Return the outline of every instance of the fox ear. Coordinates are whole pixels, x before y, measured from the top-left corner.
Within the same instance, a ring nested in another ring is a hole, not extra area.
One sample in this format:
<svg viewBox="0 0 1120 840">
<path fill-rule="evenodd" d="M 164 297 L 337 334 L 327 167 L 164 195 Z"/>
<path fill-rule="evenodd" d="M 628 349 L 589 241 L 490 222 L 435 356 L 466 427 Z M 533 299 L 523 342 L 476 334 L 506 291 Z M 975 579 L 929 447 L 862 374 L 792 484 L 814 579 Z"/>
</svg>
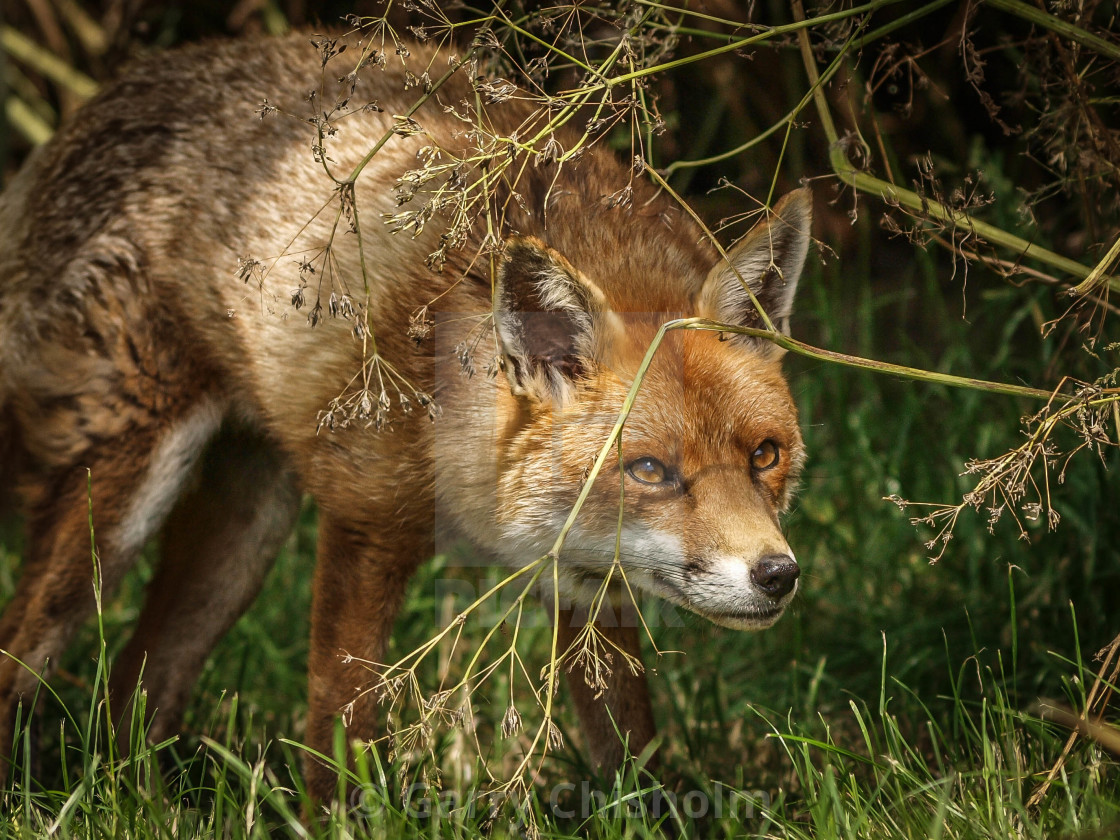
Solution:
<svg viewBox="0 0 1120 840">
<path fill-rule="evenodd" d="M 812 197 L 809 189 L 803 188 L 783 196 L 768 215 L 751 229 L 729 252 L 727 262 L 721 261 L 711 270 L 701 291 L 698 306 L 701 316 L 729 324 L 762 328 L 764 323 L 743 286 L 745 282 L 776 328 L 787 335 L 794 296 L 809 246 L 812 209 Z"/>
<path fill-rule="evenodd" d="M 605 310 L 605 299 L 600 289 L 583 276 L 559 253 L 534 237 L 518 237 L 507 240 L 497 279 L 494 314 L 505 372 L 514 395 L 565 401 L 574 385 L 592 362 L 596 316 Z"/>
</svg>

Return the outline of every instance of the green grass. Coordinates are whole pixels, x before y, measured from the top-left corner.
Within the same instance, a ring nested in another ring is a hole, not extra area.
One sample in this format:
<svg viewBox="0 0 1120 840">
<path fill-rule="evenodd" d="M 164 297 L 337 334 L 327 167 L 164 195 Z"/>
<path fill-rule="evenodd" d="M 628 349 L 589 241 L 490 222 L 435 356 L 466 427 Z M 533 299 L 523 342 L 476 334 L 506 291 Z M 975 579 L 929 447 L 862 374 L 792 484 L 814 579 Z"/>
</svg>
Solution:
<svg viewBox="0 0 1120 840">
<path fill-rule="evenodd" d="M 1004 399 L 794 362 L 790 366 L 811 457 L 800 499 L 788 522 L 791 541 L 806 572 L 796 609 L 766 634 L 737 634 L 695 621 L 656 629 L 657 645 L 672 652 L 653 664 L 652 688 L 663 741 L 663 779 L 676 796 L 676 812 L 660 820 L 638 814 L 639 794 L 653 783 L 630 767 L 619 786 L 591 774 L 581 754 L 577 721 L 561 710 L 566 745 L 538 778 L 530 804 L 542 836 L 638 837 L 657 836 L 836 838 L 1103 837 L 1120 830 L 1120 789 L 1115 758 L 1081 738 L 1037 808 L 1026 804 L 1061 753 L 1069 732 L 1039 717 L 1040 698 L 1081 711 L 1098 665 L 1091 657 L 1117 634 L 1119 524 L 1108 495 L 1117 463 L 1076 458 L 1056 496 L 1064 520 L 1056 533 L 1032 526 L 1025 541 L 1009 526 L 988 534 L 980 514 L 964 518 L 943 560 L 931 567 L 921 534 L 883 496 L 952 501 L 968 487 L 958 475 L 967 456 L 996 454 L 1015 442 L 1018 417 L 1031 406 Z M 314 511 L 306 512 L 257 603 L 222 643 L 199 682 L 182 738 L 124 760 L 112 757 L 104 731 L 97 625 L 90 624 L 37 702 L 42 770 L 35 779 L 20 773 L 0 815 L 2 836 L 446 837 L 519 835 L 525 821 L 505 810 L 490 825 L 477 762 L 456 732 L 436 733 L 436 765 L 360 766 L 360 809 L 303 826 L 300 769 L 309 589 L 314 541 Z M 961 321 L 959 288 L 945 295 L 936 256 L 906 254 L 888 289 L 879 294 L 861 280 L 876 267 L 850 262 L 807 279 L 801 297 L 799 334 L 821 345 L 977 376 L 1011 379 L 1045 367 L 1034 311 L 1047 306 L 1043 296 L 972 281 L 969 322 Z M 427 639 L 438 624 L 437 582 L 452 571 L 439 559 L 419 573 L 391 650 L 401 656 Z M 102 623 L 109 656 L 120 647 L 137 608 L 147 570 L 139 568 L 105 610 Z M 500 766 L 503 746 L 492 741 L 506 706 L 500 681 L 489 695 L 475 697 L 479 740 L 492 766 Z M 10 533 L 0 545 L 0 585 L 11 591 L 17 543 Z M 546 663 L 549 633 L 538 629 L 525 634 L 527 663 Z M 581 815 L 583 781 L 603 796 Z M 437 764 L 443 775 L 442 792 L 424 781 Z M 422 675 L 434 685 L 435 664 Z"/>
</svg>

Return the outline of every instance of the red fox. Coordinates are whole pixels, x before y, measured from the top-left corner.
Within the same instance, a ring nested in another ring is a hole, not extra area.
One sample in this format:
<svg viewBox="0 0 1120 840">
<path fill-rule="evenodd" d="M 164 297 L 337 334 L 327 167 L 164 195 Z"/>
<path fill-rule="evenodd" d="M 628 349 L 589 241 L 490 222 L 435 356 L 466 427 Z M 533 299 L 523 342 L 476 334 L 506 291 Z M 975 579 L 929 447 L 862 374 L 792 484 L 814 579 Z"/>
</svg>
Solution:
<svg viewBox="0 0 1120 840">
<path fill-rule="evenodd" d="M 750 327 L 764 324 L 748 292 L 784 332 L 810 240 L 811 197 L 805 188 L 785 196 L 723 259 L 689 217 L 611 153 L 594 148 L 569 160 L 520 145 L 548 120 L 513 100 L 479 111 L 477 67 L 454 72 L 418 109 L 420 69 L 449 67 L 447 54 L 415 47 L 407 73 L 395 55 L 381 64 L 356 41 L 346 56 L 324 39 L 322 71 L 304 35 L 274 40 L 205 44 L 158 55 L 109 85 L 27 163 L 0 199 L 0 484 L 16 487 L 26 531 L 24 569 L 0 623 L 0 756 L 8 763 L 16 707 L 31 698 L 93 606 L 89 504 L 104 588 L 111 591 L 149 540 L 159 537 L 162 557 L 133 637 L 113 671 L 112 695 L 127 698 L 142 669 L 155 740 L 176 732 L 191 687 L 213 646 L 253 600 L 307 493 L 317 502 L 319 523 L 313 590 L 307 744 L 329 755 L 339 711 L 347 707 L 348 737 L 370 741 L 378 728 L 369 674 L 347 657 L 380 662 L 407 582 L 444 534 L 467 539 L 496 562 L 521 567 L 549 552 L 616 417 L 659 324 L 684 315 Z M 778 524 L 804 457 L 796 410 L 772 342 L 712 331 L 670 331 L 652 361 L 621 437 L 621 466 L 600 471 L 560 555 L 561 651 L 574 639 L 587 597 L 613 566 L 622 492 L 621 566 L 630 584 L 732 629 L 761 629 L 774 624 L 796 593 L 799 568 Z M 624 758 L 615 723 L 635 754 L 656 734 L 644 676 L 617 667 L 602 694 L 574 678 L 569 687 L 596 764 L 609 767 Z M 328 800 L 337 787 L 330 769 L 310 761 L 306 778 L 312 795 Z M 640 657 L 636 628 L 603 626 L 603 633 L 623 650 Z M 572 150 L 581 133 L 558 128 L 550 140 Z"/>
</svg>

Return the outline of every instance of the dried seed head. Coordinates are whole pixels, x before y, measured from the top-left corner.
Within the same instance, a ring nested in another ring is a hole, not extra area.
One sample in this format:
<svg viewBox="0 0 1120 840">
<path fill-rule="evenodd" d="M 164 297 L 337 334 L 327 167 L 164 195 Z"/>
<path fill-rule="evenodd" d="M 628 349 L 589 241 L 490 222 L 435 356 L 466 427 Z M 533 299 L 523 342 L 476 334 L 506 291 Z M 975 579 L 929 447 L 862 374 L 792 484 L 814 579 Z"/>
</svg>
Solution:
<svg viewBox="0 0 1120 840">
<path fill-rule="evenodd" d="M 429 311 L 427 306 L 423 306 L 409 318 L 408 336 L 417 344 L 421 343 L 430 336 L 434 323 L 428 316 Z"/>
<path fill-rule="evenodd" d="M 431 711 L 442 708 L 446 700 L 450 694 L 450 692 L 445 690 L 445 691 L 438 692 L 425 700 L 424 707 L 427 711 Z"/>
<path fill-rule="evenodd" d="M 454 349 L 454 353 L 460 364 L 460 372 L 469 378 L 473 377 L 475 370 L 473 362 L 473 349 L 464 341 L 456 345 Z"/>
<path fill-rule="evenodd" d="M 506 79 L 500 78 L 492 80 L 478 80 L 475 85 L 475 89 L 480 93 L 487 104 L 496 104 L 506 101 L 514 96 L 518 90 L 517 86 Z"/>
<path fill-rule="evenodd" d="M 557 140 L 553 134 L 537 154 L 534 163 L 539 166 L 553 163 L 564 154 L 564 150 L 561 144 Z"/>
<path fill-rule="evenodd" d="M 520 732 L 522 728 L 522 718 L 515 706 L 511 703 L 507 709 L 501 723 L 501 730 L 503 738 L 508 738 Z"/>
<path fill-rule="evenodd" d="M 561 732 L 554 722 L 549 720 L 547 725 L 548 731 L 548 742 L 553 749 L 562 749 L 564 744 L 564 740 Z"/>
<path fill-rule="evenodd" d="M 236 273 L 237 278 L 246 284 L 251 279 L 258 283 L 258 285 L 263 283 L 263 276 L 265 267 L 262 262 L 251 257 L 239 257 Z"/>
</svg>

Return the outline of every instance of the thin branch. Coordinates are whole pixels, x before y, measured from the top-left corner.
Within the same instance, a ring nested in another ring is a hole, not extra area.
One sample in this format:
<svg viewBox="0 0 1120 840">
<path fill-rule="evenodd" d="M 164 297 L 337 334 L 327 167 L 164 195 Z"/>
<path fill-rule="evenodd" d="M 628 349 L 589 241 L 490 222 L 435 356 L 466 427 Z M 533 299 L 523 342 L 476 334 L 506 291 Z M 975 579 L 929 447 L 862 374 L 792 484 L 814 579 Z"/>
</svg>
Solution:
<svg viewBox="0 0 1120 840">
<path fill-rule="evenodd" d="M 888 205 L 901 206 L 955 229 L 964 229 L 992 243 L 1016 252 L 1023 258 L 1032 258 L 1078 277 L 1087 278 L 1092 271 L 1089 267 L 1009 233 L 995 226 L 976 219 L 963 211 L 951 209 L 898 186 L 855 169 L 847 159 L 844 145 L 840 141 L 820 79 L 806 29 L 802 28 L 798 32 L 804 64 L 810 81 L 819 117 L 830 146 L 829 158 L 833 172 L 842 182 L 860 191 L 877 196 Z M 1120 278 L 1102 275 L 1099 283 L 1107 283 L 1109 290 L 1120 292 Z M 804 19 L 803 0 L 793 0 L 795 18 Z"/>
</svg>

